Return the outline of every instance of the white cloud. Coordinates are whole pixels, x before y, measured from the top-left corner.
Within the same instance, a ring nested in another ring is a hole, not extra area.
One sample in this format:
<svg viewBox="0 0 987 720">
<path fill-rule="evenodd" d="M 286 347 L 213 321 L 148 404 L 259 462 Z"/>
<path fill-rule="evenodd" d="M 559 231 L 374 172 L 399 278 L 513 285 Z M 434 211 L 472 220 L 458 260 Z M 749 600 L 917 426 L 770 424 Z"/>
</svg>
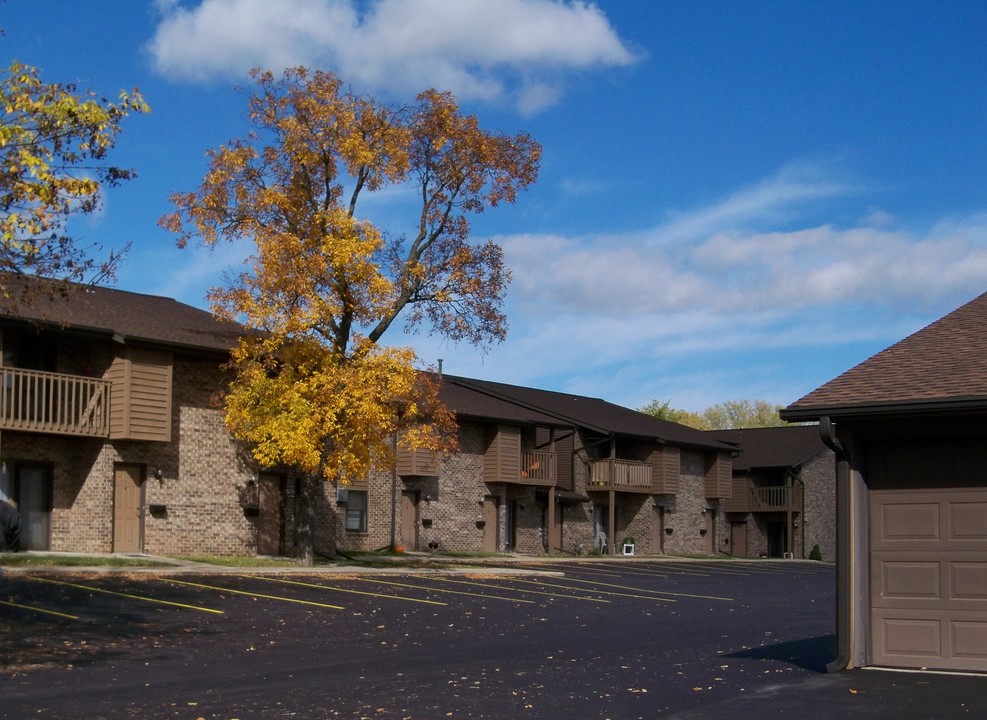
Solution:
<svg viewBox="0 0 987 720">
<path fill-rule="evenodd" d="M 618 36 L 602 11 L 593 3 L 544 0 L 379 0 L 361 5 L 352 0 L 295 0 L 288 6 L 263 0 L 205 0 L 189 10 L 170 2 L 158 2 L 162 20 L 148 47 L 158 72 L 173 78 L 196 81 L 242 78 L 250 67 L 258 66 L 275 70 L 297 65 L 333 70 L 354 84 L 406 96 L 430 87 L 451 91 L 462 100 L 509 101 L 528 114 L 555 104 L 564 89 L 563 75 L 568 71 L 628 65 L 637 59 Z"/>
<path fill-rule="evenodd" d="M 675 406 L 697 410 L 725 399 L 745 397 L 788 403 L 840 371 L 987 290 L 987 214 L 950 218 L 922 230 L 895 228 L 893 218 L 869 211 L 857 226 L 799 224 L 799 216 L 854 190 L 849 183 L 804 173 L 797 182 L 787 170 L 713 204 L 638 233 L 576 236 L 527 234 L 496 238 L 514 275 L 507 312 L 512 324 L 508 341 L 482 361 L 467 348 L 444 348 L 449 371 L 544 387 L 558 387 L 559 378 L 571 378 L 565 390 L 600 396 L 635 408 L 656 397 L 671 398 Z M 863 352 L 812 377 L 807 368 L 795 380 L 788 355 L 828 357 L 837 346 Z M 735 357 L 735 368 L 726 374 L 722 369 L 724 357 Z M 758 367 L 748 367 L 741 358 L 756 355 Z M 671 394 L 691 387 L 688 397 Z"/>
<path fill-rule="evenodd" d="M 681 214 L 669 222 L 636 234 L 569 237 L 554 235 L 521 235 L 499 238 L 514 276 L 512 292 L 525 313 L 551 316 L 575 310 L 594 317 L 651 317 L 701 308 L 728 317 L 844 303 L 865 303 L 875 307 L 929 306 L 973 296 L 987 289 L 987 215 L 950 219 L 920 233 L 891 227 L 889 218 L 881 228 L 873 226 L 873 212 L 859 226 L 842 228 L 824 224 L 798 228 L 797 217 L 803 206 L 853 192 L 849 184 L 803 170 L 786 170 L 707 207 Z M 795 229 L 770 230 L 780 222 Z"/>
<path fill-rule="evenodd" d="M 844 181 L 834 180 L 822 174 L 821 168 L 807 164 L 793 164 L 783 168 L 773 176 L 751 186 L 740 189 L 721 201 L 700 209 L 676 214 L 668 221 L 651 232 L 654 238 L 663 242 L 677 242 L 693 240 L 727 229 L 746 227 L 752 223 L 775 223 L 791 217 L 796 207 L 808 202 L 849 195 L 854 192 L 853 186 Z"/>
</svg>

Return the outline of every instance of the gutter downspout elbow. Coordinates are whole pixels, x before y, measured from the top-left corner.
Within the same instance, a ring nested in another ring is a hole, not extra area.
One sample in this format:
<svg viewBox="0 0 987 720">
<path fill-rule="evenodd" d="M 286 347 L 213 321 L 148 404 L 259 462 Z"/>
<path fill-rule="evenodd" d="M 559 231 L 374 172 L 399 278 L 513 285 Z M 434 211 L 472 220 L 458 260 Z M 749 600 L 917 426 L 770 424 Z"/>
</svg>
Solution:
<svg viewBox="0 0 987 720">
<path fill-rule="evenodd" d="M 836 591 L 836 618 L 837 624 L 836 657 L 826 665 L 827 672 L 838 672 L 846 669 L 850 662 L 851 633 L 850 629 L 851 607 L 851 576 L 850 572 L 851 550 L 851 534 L 850 459 L 848 451 L 836 436 L 835 427 L 829 416 L 819 418 L 820 436 L 825 445 L 835 453 L 836 459 L 837 564 Z"/>
</svg>

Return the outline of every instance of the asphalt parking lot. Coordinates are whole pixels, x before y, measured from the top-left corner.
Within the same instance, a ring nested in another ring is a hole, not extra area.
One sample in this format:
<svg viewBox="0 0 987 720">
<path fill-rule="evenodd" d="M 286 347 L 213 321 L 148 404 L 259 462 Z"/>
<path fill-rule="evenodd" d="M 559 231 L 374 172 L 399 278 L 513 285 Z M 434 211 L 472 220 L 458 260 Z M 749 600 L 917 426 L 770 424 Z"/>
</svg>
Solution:
<svg viewBox="0 0 987 720">
<path fill-rule="evenodd" d="M 0 718 L 175 718 L 241 720 L 257 718 L 730 718 L 767 717 L 830 718 L 845 712 L 855 717 L 936 718 L 985 717 L 987 678 L 863 671 L 825 674 L 833 649 L 834 572 L 830 566 L 812 563 L 649 561 L 608 561 L 530 565 L 546 574 L 459 573 L 274 575 L 270 574 L 8 574 L 0 588 Z"/>
</svg>

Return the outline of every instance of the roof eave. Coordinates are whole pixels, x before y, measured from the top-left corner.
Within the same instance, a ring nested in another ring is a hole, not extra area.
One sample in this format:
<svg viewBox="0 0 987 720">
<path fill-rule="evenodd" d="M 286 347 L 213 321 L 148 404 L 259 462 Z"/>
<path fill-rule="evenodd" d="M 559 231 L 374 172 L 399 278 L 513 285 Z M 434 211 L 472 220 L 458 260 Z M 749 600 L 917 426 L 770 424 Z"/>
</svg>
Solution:
<svg viewBox="0 0 987 720">
<path fill-rule="evenodd" d="M 880 403 L 865 403 L 849 405 L 841 405 L 791 406 L 780 411 L 780 417 L 787 422 L 799 422 L 817 420 L 821 417 L 851 417 L 928 414 L 943 414 L 983 410 L 987 410 L 987 396 L 969 396 L 960 398 L 918 399 Z"/>
</svg>

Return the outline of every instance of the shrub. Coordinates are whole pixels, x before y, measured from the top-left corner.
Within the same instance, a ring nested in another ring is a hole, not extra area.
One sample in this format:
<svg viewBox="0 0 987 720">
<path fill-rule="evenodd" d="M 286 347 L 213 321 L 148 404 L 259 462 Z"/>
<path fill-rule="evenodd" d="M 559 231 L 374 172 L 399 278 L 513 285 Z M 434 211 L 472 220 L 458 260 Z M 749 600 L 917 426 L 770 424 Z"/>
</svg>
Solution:
<svg viewBox="0 0 987 720">
<path fill-rule="evenodd" d="M 813 547 L 810 553 L 809 557 L 811 560 L 822 561 L 822 554 L 820 548 L 818 544 L 813 546 Z"/>
</svg>

